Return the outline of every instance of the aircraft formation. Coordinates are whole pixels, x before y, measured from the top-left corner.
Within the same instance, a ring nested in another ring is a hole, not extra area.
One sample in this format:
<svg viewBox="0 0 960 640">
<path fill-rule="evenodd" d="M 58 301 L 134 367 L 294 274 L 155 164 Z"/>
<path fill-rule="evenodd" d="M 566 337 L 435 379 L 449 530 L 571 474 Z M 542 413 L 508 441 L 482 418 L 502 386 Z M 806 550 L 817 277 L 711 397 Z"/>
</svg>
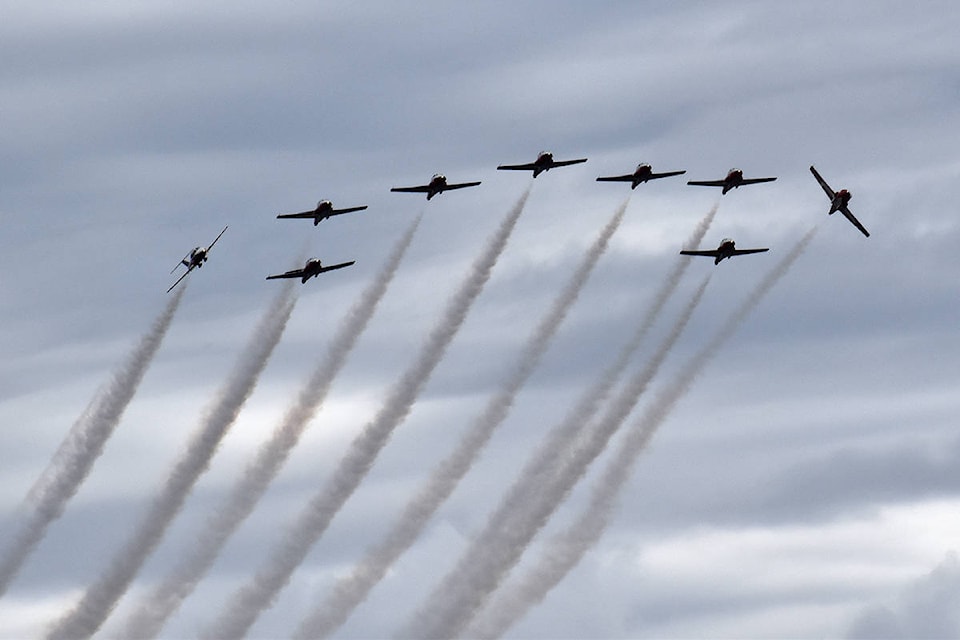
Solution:
<svg viewBox="0 0 960 640">
<path fill-rule="evenodd" d="M 834 191 L 812 164 L 809 170 L 830 200 L 829 216 L 839 211 L 867 238 L 870 234 L 849 209 L 848 204 L 853 195 L 846 189 Z M 533 179 L 552 169 L 587 162 L 587 158 L 556 160 L 550 151 L 541 151 L 533 162 L 517 164 L 500 164 L 496 170 L 531 171 Z M 427 184 L 392 188 L 390 192 L 407 193 L 424 193 L 428 201 L 443 192 L 479 186 L 481 181 L 450 183 L 444 174 L 436 173 Z M 632 190 L 648 181 L 686 174 L 685 169 L 655 173 L 649 163 L 639 163 L 631 174 L 596 177 L 597 182 L 628 182 Z M 739 187 L 776 181 L 777 177 L 745 178 L 742 169 L 733 168 L 720 180 L 689 180 L 686 185 L 720 187 L 722 196 Z M 315 209 L 295 213 L 277 214 L 277 219 L 310 219 L 316 227 L 322 221 L 334 216 L 366 210 L 366 205 L 335 209 L 330 200 L 320 200 Z M 680 255 L 713 257 L 715 266 L 725 259 L 736 256 L 767 252 L 769 248 L 737 249 L 733 239 L 725 238 L 715 250 L 680 250 Z M 267 280 L 293 278 L 300 278 L 302 283 L 323 273 L 353 265 L 355 260 L 324 267 L 319 258 L 309 258 L 303 268 L 267 276 Z M 201 267 L 208 258 L 209 252 L 226 230 L 226 226 L 208 247 L 195 247 L 178 264 L 174 271 L 182 265 L 188 268 L 168 289 L 168 293 L 197 267 Z"/>
</svg>

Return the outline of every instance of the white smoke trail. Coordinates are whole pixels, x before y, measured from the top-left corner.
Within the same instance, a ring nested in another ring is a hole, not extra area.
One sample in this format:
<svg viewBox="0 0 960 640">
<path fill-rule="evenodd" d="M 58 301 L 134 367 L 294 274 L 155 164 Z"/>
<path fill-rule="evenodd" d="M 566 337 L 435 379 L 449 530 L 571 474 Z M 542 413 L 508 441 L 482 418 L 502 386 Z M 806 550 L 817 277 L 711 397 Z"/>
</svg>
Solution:
<svg viewBox="0 0 960 640">
<path fill-rule="evenodd" d="M 125 591 L 143 564 L 159 543 L 173 519 L 177 515 L 197 480 L 206 470 L 222 439 L 235 421 L 241 409 L 253 391 L 260 376 L 282 335 L 295 305 L 294 283 L 288 280 L 256 328 L 226 383 L 218 392 L 213 403 L 207 410 L 197 430 L 127 544 L 117 553 L 104 573 L 88 587 L 78 604 L 51 627 L 47 638 L 64 640 L 90 636 L 97 631 Z"/>
<path fill-rule="evenodd" d="M 395 428 L 408 414 L 420 391 L 437 365 L 490 276 L 492 270 L 505 247 L 530 192 L 529 187 L 502 222 L 472 266 L 460 289 L 452 297 L 439 321 L 430 334 L 413 364 L 394 385 L 379 412 L 352 443 L 327 486 L 314 496 L 252 579 L 233 594 L 208 636 L 217 638 L 240 638 L 272 602 L 313 545 L 325 531 L 331 520 L 365 477 Z"/>
<path fill-rule="evenodd" d="M 602 535 L 616 506 L 616 498 L 629 477 L 637 458 L 680 399 L 688 392 L 698 375 L 774 285 L 783 277 L 809 244 L 816 232 L 813 227 L 763 279 L 708 343 L 690 359 L 669 384 L 658 393 L 650 406 L 628 432 L 607 469 L 596 485 L 589 505 L 570 528 L 550 542 L 537 563 L 515 584 L 501 591 L 468 633 L 472 637 L 490 638 L 499 637 L 531 608 L 543 600 L 547 593 L 560 582 Z"/>
<path fill-rule="evenodd" d="M 162 312 L 119 370 L 114 373 L 112 380 L 102 388 L 75 423 L 44 472 L 28 494 L 26 519 L 0 563 L 0 597 L 4 593 L 24 562 L 43 537 L 49 524 L 59 517 L 88 474 L 120 420 L 165 336 L 186 289 L 184 284 L 171 298 Z"/>
<path fill-rule="evenodd" d="M 536 450 L 494 513 L 489 517 L 486 530 L 499 532 L 518 509 L 523 509 L 532 492 L 537 492 L 540 486 L 554 476 L 557 469 L 556 463 L 573 444 L 609 395 L 658 318 L 665 305 L 675 291 L 692 260 L 690 257 L 680 257 L 661 285 L 633 335 L 620 351 L 615 361 L 606 369 L 597 382 L 586 390 L 564 420 L 549 432 L 544 443 Z M 699 222 L 684 244 L 684 249 L 697 249 L 711 226 L 719 207 L 719 199 Z"/>
<path fill-rule="evenodd" d="M 251 512 L 281 468 L 325 398 L 333 381 L 375 312 L 412 241 L 421 219 L 419 215 L 397 243 L 373 281 L 345 316 L 331 342 L 326 356 L 312 374 L 268 441 L 264 443 L 228 496 L 224 504 L 214 510 L 204 529 L 199 533 L 192 547 L 183 553 L 181 560 L 165 578 L 143 598 L 135 611 L 117 636 L 131 638 L 156 637 L 169 617 L 192 591 L 210 568 L 228 539 Z"/>
<path fill-rule="evenodd" d="M 464 628 L 517 562 L 531 541 L 566 497 L 632 410 L 678 339 L 700 301 L 709 281 L 708 276 L 701 284 L 647 365 L 629 379 L 598 422 L 573 450 L 565 452 L 555 462 L 558 470 L 552 479 L 530 494 L 527 503 L 513 512 L 500 529 L 487 527 L 462 556 L 456 568 L 448 574 L 400 635 L 427 638 L 461 636 Z"/>
<path fill-rule="evenodd" d="M 560 325 L 575 302 L 624 217 L 629 201 L 629 197 L 615 212 L 584 256 L 579 266 L 534 330 L 499 390 L 461 438 L 457 446 L 435 469 L 379 544 L 372 548 L 350 574 L 339 581 L 329 596 L 301 624 L 294 637 L 307 639 L 326 636 L 339 628 L 385 574 L 394 561 L 412 545 L 432 516 L 470 469 L 484 447 L 507 415 L 520 389 L 535 369 Z"/>
</svg>

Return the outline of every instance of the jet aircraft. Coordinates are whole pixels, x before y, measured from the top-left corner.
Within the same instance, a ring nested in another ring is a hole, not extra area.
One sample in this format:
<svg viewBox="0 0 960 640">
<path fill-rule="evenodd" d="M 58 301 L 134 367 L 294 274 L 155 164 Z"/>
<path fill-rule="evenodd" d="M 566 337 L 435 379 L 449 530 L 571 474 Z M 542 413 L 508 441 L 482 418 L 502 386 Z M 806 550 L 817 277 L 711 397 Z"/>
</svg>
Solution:
<svg viewBox="0 0 960 640">
<path fill-rule="evenodd" d="M 331 201 L 327 200 L 320 200 L 314 210 L 295 213 L 277 215 L 277 219 L 297 219 L 301 218 L 308 219 L 312 219 L 315 226 L 319 224 L 322 220 L 338 215 L 364 210 L 368 208 L 367 206 L 361 206 L 338 209 L 333 208 Z"/>
<path fill-rule="evenodd" d="M 634 172 L 630 174 L 615 176 L 599 177 L 595 180 L 603 182 L 631 182 L 631 189 L 635 189 L 639 184 L 644 183 L 650 180 L 669 177 L 684 174 L 684 170 L 659 173 L 653 173 L 650 164 L 646 163 L 638 164 Z"/>
<path fill-rule="evenodd" d="M 775 181 L 777 177 L 757 178 L 744 178 L 742 170 L 735 168 L 730 170 L 725 178 L 721 180 L 705 181 L 688 181 L 687 185 L 722 187 L 722 195 L 735 188 L 739 188 L 740 186 Z"/>
<path fill-rule="evenodd" d="M 513 165 L 498 165 L 497 170 L 532 170 L 534 179 L 541 173 L 556 167 L 566 166 L 586 162 L 586 158 L 558 161 L 554 160 L 552 152 L 543 151 L 538 154 L 537 159 L 532 163 Z"/>
<path fill-rule="evenodd" d="M 410 187 L 397 187 L 391 188 L 391 192 L 423 193 L 427 193 L 427 200 L 445 191 L 477 186 L 482 183 L 478 181 L 472 182 L 451 184 L 447 182 L 447 178 L 442 174 L 435 174 L 427 185 L 423 185 Z"/>
<path fill-rule="evenodd" d="M 167 291 L 168 293 L 175 287 L 195 268 L 202 267 L 204 262 L 208 259 L 209 252 L 224 233 L 228 227 L 225 226 L 211 244 L 206 247 L 197 247 L 190 251 L 174 268 L 171 272 L 172 274 L 182 265 L 187 267 L 187 271 L 179 277 Z"/>
<path fill-rule="evenodd" d="M 734 240 L 728 238 L 722 240 L 717 249 L 713 250 L 681 250 L 680 255 L 699 256 L 706 256 L 715 258 L 715 265 L 718 265 L 723 259 L 735 256 L 742 255 L 765 252 L 769 250 L 768 248 L 748 249 L 736 249 Z"/>
<path fill-rule="evenodd" d="M 279 274 L 267 276 L 267 280 L 275 279 L 300 278 L 302 284 L 307 282 L 311 278 L 326 272 L 347 267 L 353 265 L 356 261 L 351 261 L 324 267 L 319 258 L 311 258 L 306 261 L 304 268 L 289 271 Z"/>
<path fill-rule="evenodd" d="M 848 190 L 842 189 L 835 193 L 811 164 L 810 170 L 828 197 L 831 201 L 831 205 L 828 214 L 831 215 L 836 212 L 839 211 L 855 226 L 866 236 L 869 237 L 869 233 L 848 208 L 848 203 L 852 196 Z"/>
</svg>

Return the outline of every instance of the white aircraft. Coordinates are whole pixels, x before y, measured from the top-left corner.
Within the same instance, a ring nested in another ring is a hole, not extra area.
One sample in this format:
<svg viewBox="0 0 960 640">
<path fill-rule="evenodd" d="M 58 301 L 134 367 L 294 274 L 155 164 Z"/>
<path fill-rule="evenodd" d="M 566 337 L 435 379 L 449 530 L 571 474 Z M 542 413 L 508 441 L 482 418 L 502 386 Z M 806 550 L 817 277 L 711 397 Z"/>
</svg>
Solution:
<svg viewBox="0 0 960 640">
<path fill-rule="evenodd" d="M 445 191 L 477 186 L 482 183 L 478 181 L 472 182 L 451 184 L 447 182 L 447 178 L 442 174 L 435 174 L 428 184 L 410 187 L 397 187 L 391 188 L 391 192 L 423 193 L 427 193 L 427 200 Z"/>
<path fill-rule="evenodd" d="M 741 169 L 734 168 L 730 170 L 725 178 L 721 180 L 703 181 L 688 181 L 687 185 L 722 187 L 722 195 L 733 189 L 746 185 L 775 181 L 777 177 L 757 178 L 744 178 L 743 173 Z"/>
<path fill-rule="evenodd" d="M 347 267 L 353 265 L 355 261 L 346 262 L 324 267 L 319 258 L 311 258 L 306 261 L 304 268 L 289 271 L 279 274 L 267 276 L 267 280 L 275 279 L 296 278 L 300 278 L 302 284 L 307 282 L 311 278 L 326 272 Z"/>
<path fill-rule="evenodd" d="M 532 163 L 513 165 L 498 165 L 497 170 L 532 170 L 534 179 L 541 173 L 556 167 L 561 167 L 586 162 L 586 158 L 558 161 L 554 160 L 552 152 L 543 151 L 538 154 L 537 159 Z"/>
<path fill-rule="evenodd" d="M 313 219 L 315 227 L 320 222 L 333 216 L 364 210 L 368 208 L 367 206 L 361 206 L 338 209 L 333 208 L 331 201 L 327 200 L 320 200 L 314 210 L 295 213 L 277 215 L 277 219 Z"/>
<path fill-rule="evenodd" d="M 685 170 L 665 172 L 663 173 L 653 173 L 651 165 L 647 163 L 638 164 L 633 173 L 629 174 L 615 176 L 599 177 L 595 180 L 603 182 L 631 182 L 631 189 L 635 189 L 639 184 L 644 183 L 650 180 L 669 177 L 684 174 Z"/>
<path fill-rule="evenodd" d="M 172 274 L 182 265 L 187 267 L 187 271 L 179 277 L 167 291 L 168 293 L 175 287 L 195 268 L 202 267 L 204 262 L 208 259 L 209 252 L 224 233 L 228 227 L 226 225 L 211 244 L 206 247 L 197 247 L 190 251 L 174 268 L 171 272 Z"/>
<path fill-rule="evenodd" d="M 850 192 L 846 189 L 842 189 L 837 192 L 833 191 L 811 164 L 810 170 L 819 183 L 822 188 L 831 201 L 831 205 L 828 214 L 831 215 L 837 211 L 841 212 L 844 216 L 866 236 L 869 237 L 869 233 L 848 208 L 848 203 L 852 196 Z"/>
<path fill-rule="evenodd" d="M 728 238 L 722 240 L 717 249 L 713 250 L 681 250 L 680 255 L 700 256 L 715 257 L 715 265 L 719 264 L 723 259 L 735 256 L 742 255 L 765 252 L 769 250 L 768 248 L 748 249 L 736 249 L 734 240 Z"/>
</svg>

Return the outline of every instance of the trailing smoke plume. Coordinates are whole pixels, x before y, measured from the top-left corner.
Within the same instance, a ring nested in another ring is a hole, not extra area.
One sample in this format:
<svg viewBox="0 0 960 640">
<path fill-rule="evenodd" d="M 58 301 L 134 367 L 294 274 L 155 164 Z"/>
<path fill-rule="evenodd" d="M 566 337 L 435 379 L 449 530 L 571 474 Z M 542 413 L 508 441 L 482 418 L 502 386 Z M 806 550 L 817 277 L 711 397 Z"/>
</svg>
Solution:
<svg viewBox="0 0 960 640">
<path fill-rule="evenodd" d="M 587 470 L 590 464 L 603 450 L 607 443 L 632 410 L 678 339 L 700 301 L 709 281 L 709 276 L 701 284 L 649 362 L 628 380 L 621 392 L 611 401 L 604 415 L 577 444 L 572 451 L 564 452 L 562 458 L 555 461 L 558 469 L 553 478 L 529 493 L 529 499 L 507 516 L 505 525 L 496 530 L 489 525 L 472 543 L 457 565 L 433 592 L 426 604 L 408 625 L 409 635 L 427 638 L 460 636 L 464 628 L 520 558 L 528 545 Z"/>
<path fill-rule="evenodd" d="M 178 513 L 197 480 L 206 470 L 221 441 L 238 416 L 241 409 L 255 388 L 258 379 L 280 339 L 295 305 L 294 284 L 288 280 L 256 328 L 225 385 L 220 389 L 193 436 L 132 536 L 96 582 L 89 586 L 78 604 L 51 628 L 47 637 L 54 639 L 67 639 L 91 636 L 100 627 L 149 556 L 160 542 L 168 527 Z"/>
<path fill-rule="evenodd" d="M 629 431 L 595 488 L 588 506 L 570 528 L 549 543 L 538 562 L 520 579 L 501 592 L 469 632 L 470 637 L 499 637 L 532 607 L 541 602 L 548 592 L 560 582 L 602 535 L 616 506 L 617 496 L 627 480 L 639 455 L 682 397 L 688 392 L 699 374 L 775 284 L 784 276 L 806 248 L 817 231 L 813 227 L 763 279 L 708 343 L 692 357 L 666 387 L 657 394 L 651 404 Z"/>
<path fill-rule="evenodd" d="M 325 398 L 333 381 L 369 322 L 392 281 L 420 223 L 419 215 L 392 250 L 382 268 L 341 322 L 324 358 L 305 384 L 268 441 L 261 446 L 254 459 L 229 494 L 224 504 L 214 510 L 204 529 L 198 535 L 193 546 L 183 554 L 181 560 L 160 584 L 148 593 L 120 633 L 120 637 L 143 638 L 156 636 L 168 618 L 192 591 L 209 569 L 228 539 L 251 512 L 281 468 Z"/>
<path fill-rule="evenodd" d="M 243 636 L 265 608 L 269 606 L 313 545 L 322 535 L 334 516 L 363 480 L 397 425 L 407 416 L 420 392 L 462 324 L 473 303 L 482 290 L 505 247 L 530 192 L 529 187 L 502 222 L 472 266 L 463 284 L 450 300 L 443 314 L 425 342 L 415 361 L 393 386 L 379 412 L 353 442 L 327 485 L 311 499 L 292 526 L 282 534 L 282 539 L 250 581 L 233 594 L 209 635 L 218 638 L 238 638 Z"/>
<path fill-rule="evenodd" d="M 100 390 L 73 426 L 41 477 L 28 494 L 25 521 L 0 562 L 0 597 L 4 593 L 26 559 L 43 537 L 49 524 L 61 515 L 67 503 L 71 499 L 87 476 L 119 422 L 165 336 L 186 290 L 186 282 L 169 300 L 165 308 L 112 379 Z"/>
<path fill-rule="evenodd" d="M 616 359 L 604 372 L 599 379 L 582 394 L 575 406 L 561 423 L 549 431 L 545 441 L 528 461 L 521 473 L 488 521 L 487 529 L 492 531 L 501 530 L 509 518 L 530 499 L 531 492 L 536 492 L 556 471 L 556 462 L 571 448 L 583 429 L 587 426 L 617 383 L 659 316 L 666 303 L 676 290 L 692 259 L 688 257 L 680 257 L 661 285 L 633 335 L 620 351 Z M 698 248 L 716 216 L 719 200 L 697 224 L 693 232 L 682 246 L 692 249 Z"/>
<path fill-rule="evenodd" d="M 507 374 L 498 392 L 492 396 L 485 409 L 473 422 L 456 447 L 435 469 L 416 495 L 406 506 L 397 521 L 380 543 L 371 549 L 349 575 L 339 581 L 330 595 L 315 611 L 302 622 L 294 637 L 307 639 L 326 636 L 336 630 L 382 578 L 396 559 L 414 543 L 431 517 L 464 477 L 509 411 L 518 393 L 536 367 L 560 325 L 575 302 L 624 217 L 629 198 L 616 211 L 586 253 L 571 279 L 561 291 L 522 349 L 511 372 Z"/>
</svg>

